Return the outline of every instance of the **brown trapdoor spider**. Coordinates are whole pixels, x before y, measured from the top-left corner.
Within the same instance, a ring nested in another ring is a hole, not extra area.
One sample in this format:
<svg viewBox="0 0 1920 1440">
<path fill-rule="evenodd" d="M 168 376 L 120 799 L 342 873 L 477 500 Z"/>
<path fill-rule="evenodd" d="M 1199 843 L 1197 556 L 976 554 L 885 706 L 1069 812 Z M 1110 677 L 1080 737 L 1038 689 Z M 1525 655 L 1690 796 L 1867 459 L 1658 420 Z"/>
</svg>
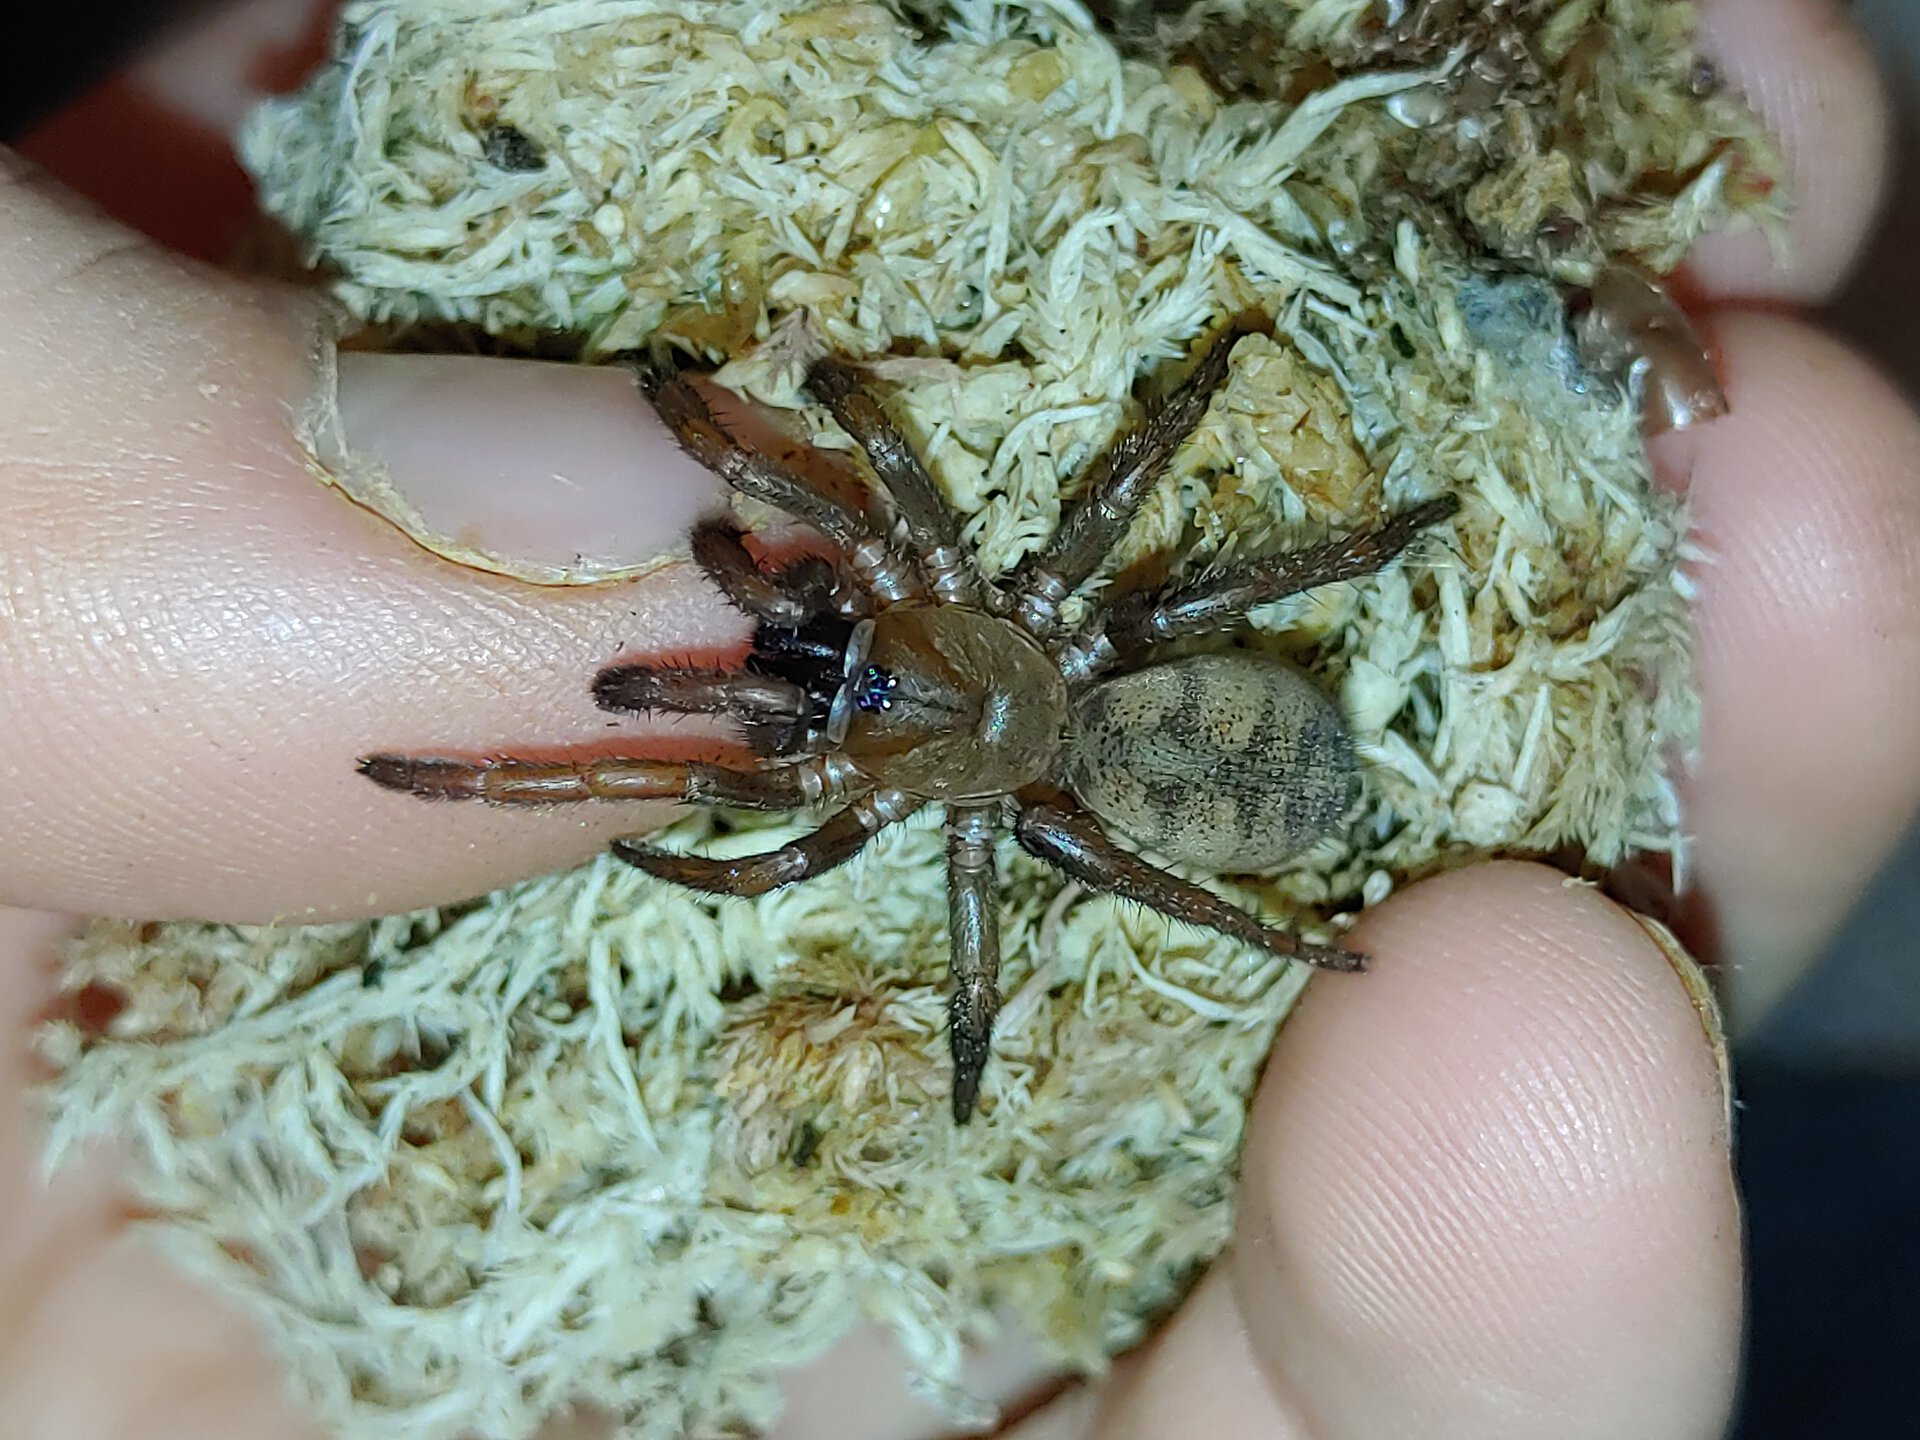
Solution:
<svg viewBox="0 0 1920 1440">
<path fill-rule="evenodd" d="M 1297 592 L 1374 573 L 1458 507 L 1452 496 L 1421 502 L 1370 531 L 1211 571 L 1094 607 L 1078 627 L 1062 625 L 1060 605 L 1094 574 L 1228 374 L 1231 333 L 1095 465 L 1047 546 L 1002 582 L 983 577 L 959 542 L 959 523 L 916 454 L 846 363 L 826 358 L 811 366 L 806 385 L 861 447 L 879 484 L 844 500 L 740 445 L 718 425 L 695 389 L 671 367 L 641 363 L 641 386 L 685 448 L 743 494 L 778 507 L 817 530 L 838 553 L 765 568 L 727 521 L 705 521 L 693 534 L 694 558 L 733 603 L 759 623 L 742 671 L 622 664 L 599 672 L 592 691 L 608 711 L 702 713 L 731 717 L 756 758 L 746 767 L 630 756 L 553 761 L 372 755 L 359 768 L 381 786 L 429 798 L 468 798 L 514 805 L 649 798 L 780 811 L 839 805 L 813 833 L 766 853 L 720 861 L 617 840 L 614 851 L 649 874 L 703 891 L 744 897 L 810 878 L 851 859 L 876 833 L 933 803 L 946 807 L 954 1115 L 964 1123 L 976 1101 L 1000 998 L 994 842 L 1007 826 L 1024 849 L 1081 883 L 1316 967 L 1358 971 L 1362 956 L 1291 936 L 1113 842 L 1107 826 L 1168 857 L 1211 871 L 1266 871 L 1331 833 L 1350 811 L 1359 770 L 1344 716 L 1332 700 L 1284 662 L 1249 650 L 1154 660 L 1156 646 L 1237 626 L 1251 609 Z"/>
</svg>

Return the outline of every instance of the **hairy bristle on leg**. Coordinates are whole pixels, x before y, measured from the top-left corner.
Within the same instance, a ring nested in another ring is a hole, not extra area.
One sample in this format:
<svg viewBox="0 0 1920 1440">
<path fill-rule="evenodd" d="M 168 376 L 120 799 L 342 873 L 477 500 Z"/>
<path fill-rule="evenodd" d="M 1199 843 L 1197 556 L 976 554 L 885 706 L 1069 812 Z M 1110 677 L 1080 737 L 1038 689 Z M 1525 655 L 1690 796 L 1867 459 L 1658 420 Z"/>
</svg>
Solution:
<svg viewBox="0 0 1920 1440">
<path fill-rule="evenodd" d="M 948 897 L 952 991 L 950 1002 L 950 1045 L 954 1063 L 952 1107 L 956 1122 L 966 1124 L 973 1110 L 991 1050 L 991 1038 L 1000 1003 L 998 980 L 1000 957 L 994 840 L 999 828 L 997 806 L 957 806 L 950 807 L 947 818 Z"/>
<path fill-rule="evenodd" d="M 537 806 L 599 800 L 662 799 L 687 803 L 710 803 L 773 811 L 799 809 L 811 802 L 805 769 L 796 765 L 744 771 L 706 762 L 683 762 L 624 756 L 542 761 L 508 758 L 468 761 L 440 757 L 376 754 L 361 758 L 356 769 L 381 787 L 426 799 L 477 800 L 500 805 Z"/>
<path fill-rule="evenodd" d="M 755 896 L 821 874 L 853 858 L 881 830 L 915 812 L 921 805 L 897 790 L 887 789 L 856 799 L 812 833 L 773 851 L 727 859 L 675 854 L 632 840 L 617 840 L 612 848 L 619 857 L 656 877 L 709 893 L 737 896 Z"/>
<path fill-rule="evenodd" d="M 851 365 L 826 357 L 812 365 L 806 379 L 807 388 L 830 409 L 837 423 L 859 444 L 879 482 L 895 500 L 934 597 L 947 602 L 973 604 L 1002 598 L 984 581 L 960 543 L 960 522 L 912 446 L 892 423 L 877 398 L 863 387 Z"/>
<path fill-rule="evenodd" d="M 1149 407 L 1140 424 L 1123 435 L 1087 475 L 1080 497 L 1069 508 L 1048 547 L 1023 571 L 1014 613 L 1035 634 L 1051 633 L 1061 602 L 1088 579 L 1126 531 L 1177 448 L 1203 420 L 1213 397 L 1229 375 L 1231 351 L 1247 331 L 1237 328 L 1226 333 L 1209 348 L 1194 371 L 1163 400 Z"/>
<path fill-rule="evenodd" d="M 1023 791 L 1014 833 L 1018 842 L 1030 853 L 1091 888 L 1132 900 L 1177 920 L 1205 927 L 1275 954 L 1324 969 L 1353 972 L 1366 968 L 1366 957 L 1335 947 L 1317 944 L 1264 925 L 1244 911 L 1211 892 L 1160 869 L 1114 843 L 1094 817 L 1063 797 Z"/>
</svg>

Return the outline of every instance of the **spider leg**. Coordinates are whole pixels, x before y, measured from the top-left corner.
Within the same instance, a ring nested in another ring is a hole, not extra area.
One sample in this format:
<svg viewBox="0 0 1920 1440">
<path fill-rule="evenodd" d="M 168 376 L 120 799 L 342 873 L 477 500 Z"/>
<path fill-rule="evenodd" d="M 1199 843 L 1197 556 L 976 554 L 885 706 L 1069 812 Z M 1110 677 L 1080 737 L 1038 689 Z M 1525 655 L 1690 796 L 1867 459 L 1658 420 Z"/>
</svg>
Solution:
<svg viewBox="0 0 1920 1440">
<path fill-rule="evenodd" d="M 1227 378 L 1231 351 L 1245 331 L 1230 331 L 1210 347 L 1193 373 L 1159 403 L 1149 408 L 1143 423 L 1123 436 L 1089 473 L 1083 491 L 1066 514 L 1046 550 L 1023 571 L 1015 602 L 1015 613 L 1032 632 L 1044 635 L 1054 629 L 1060 604 L 1091 576 L 1105 555 L 1124 534 L 1180 444 L 1202 421 L 1213 396 Z"/>
<path fill-rule="evenodd" d="M 889 787 L 855 799 L 812 833 L 772 851 L 729 859 L 674 854 L 631 840 L 615 840 L 613 850 L 619 857 L 658 878 L 709 893 L 734 896 L 758 896 L 785 885 L 811 878 L 850 860 L 877 832 L 913 814 L 923 803 Z"/>
<path fill-rule="evenodd" d="M 592 689 L 596 702 L 602 709 L 622 713 L 726 714 L 739 722 L 757 752 L 778 755 L 800 746 L 813 703 L 804 687 L 788 680 L 752 674 L 686 667 L 623 666 L 606 667 L 595 676 Z"/>
<path fill-rule="evenodd" d="M 727 520 L 711 519 L 697 525 L 692 535 L 692 555 L 703 571 L 738 609 L 768 624 L 794 628 L 821 613 L 849 613 L 859 610 L 858 595 L 839 582 L 830 563 L 818 556 L 805 556 L 771 572 L 762 569 L 742 541 L 743 531 Z"/>
<path fill-rule="evenodd" d="M 954 986 L 950 1002 L 950 1042 L 954 1063 L 952 1106 L 956 1123 L 966 1123 L 972 1112 L 990 1050 L 991 1035 L 999 1007 L 998 974 L 1001 956 L 998 923 L 996 872 L 993 843 L 999 820 L 998 805 L 964 806 L 949 806 L 946 823 L 951 970 Z"/>
<path fill-rule="evenodd" d="M 573 760 L 539 761 L 508 758 L 468 761 L 426 756 L 375 754 L 360 759 L 357 771 L 384 788 L 428 799 L 478 800 L 505 805 L 534 806 L 594 800 L 662 799 L 679 802 L 720 804 L 749 809 L 775 811 L 803 808 L 820 798 L 831 782 L 822 762 L 743 771 L 705 762 L 679 762 L 623 756 Z"/>
<path fill-rule="evenodd" d="M 1448 495 L 1417 505 L 1372 530 L 1339 537 L 1314 546 L 1233 566 L 1190 582 L 1128 597 L 1116 603 L 1095 629 L 1061 648 L 1058 658 L 1069 680 L 1084 679 L 1159 643 L 1230 628 L 1259 606 L 1331 583 L 1361 578 L 1384 569 L 1428 529 L 1458 512 L 1459 498 Z"/>
<path fill-rule="evenodd" d="M 1329 970 L 1356 971 L 1365 968 L 1365 957 L 1339 948 L 1315 944 L 1264 925 L 1244 911 L 1211 892 L 1160 869 L 1114 843 L 1094 817 L 1059 795 L 1022 791 L 1014 835 L 1024 849 L 1087 886 L 1140 903 L 1173 918 L 1210 929 L 1278 955 Z"/>
<path fill-rule="evenodd" d="M 779 508 L 816 529 L 845 553 L 849 563 L 869 592 L 884 600 L 902 599 L 918 590 L 918 580 L 909 564 L 895 552 L 889 540 L 891 521 L 878 497 L 869 492 L 863 505 L 855 507 L 768 458 L 746 449 L 717 423 L 701 395 L 675 370 L 665 365 L 645 364 L 638 367 L 641 388 L 688 455 L 744 495 Z"/>
<path fill-rule="evenodd" d="M 960 542 L 960 522 L 909 442 L 893 424 L 876 398 L 862 386 L 853 368 L 830 357 L 815 362 L 805 379 L 808 390 L 828 406 L 836 421 L 861 447 L 876 477 L 894 499 L 935 598 L 952 603 L 973 604 L 1000 598 L 979 574 Z"/>
</svg>

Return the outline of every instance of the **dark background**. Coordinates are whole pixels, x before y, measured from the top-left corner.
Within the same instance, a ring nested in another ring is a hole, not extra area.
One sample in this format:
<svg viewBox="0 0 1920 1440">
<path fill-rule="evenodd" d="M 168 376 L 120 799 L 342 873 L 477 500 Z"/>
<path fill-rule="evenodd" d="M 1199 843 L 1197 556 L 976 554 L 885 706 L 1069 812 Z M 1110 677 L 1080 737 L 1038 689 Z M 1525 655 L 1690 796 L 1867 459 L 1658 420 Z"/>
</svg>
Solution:
<svg viewBox="0 0 1920 1440">
<path fill-rule="evenodd" d="M 219 0 L 69 0 L 64 4 L 37 9 L 32 18 L 36 23 L 31 42 L 10 26 L 0 41 L 0 141 L 15 142 L 40 118 L 108 76 L 146 42 L 222 6 Z"/>
<path fill-rule="evenodd" d="M 1747 1394 L 1737 1440 L 1843 1440 L 1920 1435 L 1920 834 L 1917 829 L 1882 873 L 1819 967 L 1737 1044 L 1740 1167 L 1747 1200 L 1752 1277 Z M 1853 11 L 1875 40 L 1896 106 L 1896 170 L 1889 208 L 1866 263 L 1827 317 L 1920 401 L 1920 4 L 1920 0 L 1854 0 Z"/>
<path fill-rule="evenodd" d="M 1737 1037 L 1736 1070 L 1741 1096 L 1739 1162 L 1746 1196 L 1752 1273 L 1747 1392 L 1736 1440 L 1847 1440 L 1917 1434 L 1920 1403 L 1920 834 L 1918 829 L 1873 887 L 1819 967 L 1749 1032 Z M 1920 0 L 1856 0 L 1851 7 L 1876 40 L 1896 103 L 1900 148 L 1892 200 L 1872 253 L 1827 318 L 1920 399 L 1920 150 Z M 216 6 L 219 0 L 98 0 L 37 12 L 38 32 L 30 46 L 10 35 L 0 57 L 0 138 L 16 140 L 65 101 L 107 76 L 145 40 Z"/>
</svg>

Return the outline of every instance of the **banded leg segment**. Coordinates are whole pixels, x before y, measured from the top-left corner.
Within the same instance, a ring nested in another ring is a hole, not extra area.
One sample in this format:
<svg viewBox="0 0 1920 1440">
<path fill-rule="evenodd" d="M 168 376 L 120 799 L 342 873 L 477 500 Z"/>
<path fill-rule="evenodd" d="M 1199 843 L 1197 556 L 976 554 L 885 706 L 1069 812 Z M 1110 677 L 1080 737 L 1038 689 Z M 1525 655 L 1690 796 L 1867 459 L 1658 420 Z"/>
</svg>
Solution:
<svg viewBox="0 0 1920 1440">
<path fill-rule="evenodd" d="M 991 1046 L 991 1036 L 1000 1005 L 998 974 L 1001 960 L 994 840 L 999 828 L 998 806 L 950 806 L 946 823 L 951 976 L 954 986 L 950 1001 L 950 1043 L 954 1064 L 952 1105 L 955 1122 L 965 1124 L 972 1113 Z"/>
<path fill-rule="evenodd" d="M 632 840 L 616 840 L 612 848 L 618 856 L 655 877 L 708 893 L 736 896 L 754 896 L 822 874 L 853 858 L 879 831 L 913 814 L 921 805 L 898 790 L 883 789 L 854 800 L 810 834 L 772 851 L 729 859 L 676 854 Z"/>
<path fill-rule="evenodd" d="M 509 758 L 469 761 L 427 756 L 376 754 L 361 759 L 357 771 L 382 787 L 428 799 L 478 800 L 503 805 L 536 806 L 598 800 L 666 800 L 681 803 L 710 803 L 757 810 L 780 811 L 803 808 L 816 798 L 822 781 L 804 764 L 743 771 L 707 762 L 677 762 L 635 757 L 542 761 Z"/>
<path fill-rule="evenodd" d="M 853 369 L 840 361 L 825 357 L 811 366 L 806 379 L 807 389 L 828 407 L 841 427 L 860 445 L 875 475 L 896 503 L 935 597 L 955 603 L 977 603 L 988 588 L 960 544 L 960 522 L 912 446 L 886 415 L 879 401 L 863 387 Z"/>
<path fill-rule="evenodd" d="M 1274 954 L 1328 970 L 1357 971 L 1365 968 L 1365 957 L 1339 948 L 1316 944 L 1265 925 L 1217 895 L 1167 872 L 1115 844 L 1094 817 L 1060 796 L 1022 792 L 1020 814 L 1015 826 L 1015 838 L 1030 853 L 1091 888 L 1137 902 L 1177 920 L 1207 928 Z"/>
<path fill-rule="evenodd" d="M 1196 370 L 1164 400 L 1150 409 L 1142 424 L 1123 436 L 1089 474 L 1083 492 L 1064 517 L 1050 544 L 1023 576 L 1015 612 L 1036 635 L 1052 632 L 1060 604 L 1091 576 L 1104 557 L 1122 537 L 1178 447 L 1200 424 L 1214 395 L 1227 378 L 1232 350 L 1245 331 L 1229 331 L 1207 351 Z"/>
<path fill-rule="evenodd" d="M 718 424 L 701 395 L 679 373 L 664 365 L 646 364 L 638 367 L 641 388 L 688 455 L 743 494 L 774 506 L 813 527 L 845 552 L 851 565 L 875 595 L 888 599 L 904 598 L 918 590 L 917 576 L 889 542 L 891 519 L 878 497 L 869 493 L 860 506 L 852 505 L 767 457 L 748 450 Z"/>
</svg>

